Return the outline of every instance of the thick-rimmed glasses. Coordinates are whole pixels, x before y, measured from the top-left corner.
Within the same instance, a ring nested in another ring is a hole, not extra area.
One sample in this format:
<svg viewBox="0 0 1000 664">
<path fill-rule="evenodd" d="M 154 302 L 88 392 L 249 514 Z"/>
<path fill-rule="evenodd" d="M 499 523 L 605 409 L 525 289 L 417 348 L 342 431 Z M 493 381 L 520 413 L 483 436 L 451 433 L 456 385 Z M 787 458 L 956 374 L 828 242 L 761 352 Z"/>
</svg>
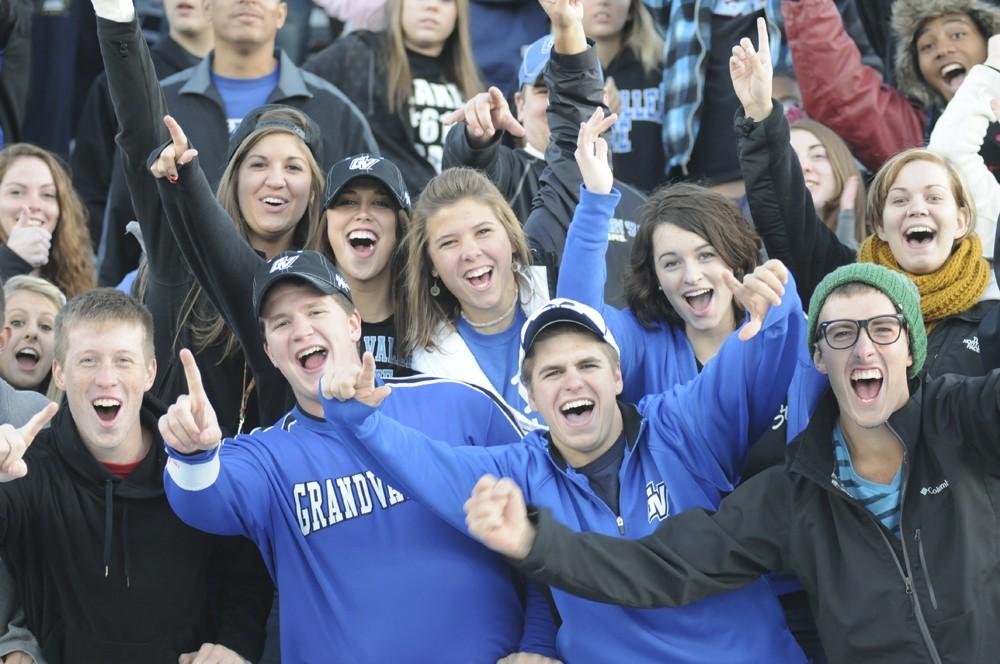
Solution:
<svg viewBox="0 0 1000 664">
<path fill-rule="evenodd" d="M 905 319 L 902 314 L 882 315 L 863 320 L 841 319 L 826 321 L 818 325 L 817 338 L 822 337 L 830 348 L 837 350 L 849 349 L 855 345 L 859 337 L 861 329 L 864 329 L 872 342 L 879 345 L 889 345 L 894 343 L 898 340 L 905 325 Z"/>
</svg>

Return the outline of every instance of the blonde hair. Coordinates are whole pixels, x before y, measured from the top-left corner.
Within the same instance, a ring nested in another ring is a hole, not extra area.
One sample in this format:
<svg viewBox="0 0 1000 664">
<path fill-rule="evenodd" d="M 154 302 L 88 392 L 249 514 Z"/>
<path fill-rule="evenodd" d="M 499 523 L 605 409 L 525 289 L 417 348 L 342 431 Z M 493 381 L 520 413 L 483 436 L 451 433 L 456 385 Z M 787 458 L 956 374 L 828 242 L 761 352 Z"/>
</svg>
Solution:
<svg viewBox="0 0 1000 664">
<path fill-rule="evenodd" d="M 446 80 L 457 85 L 464 99 L 469 99 L 482 90 L 483 86 L 472 52 L 469 30 L 469 0 L 453 0 L 457 11 L 455 27 L 447 39 L 440 56 Z M 411 95 L 412 76 L 406 51 L 402 23 L 402 11 L 404 0 L 387 0 L 385 9 L 387 20 L 386 36 L 383 56 L 386 68 L 386 84 L 390 109 L 396 112 L 401 111 Z"/>
<path fill-rule="evenodd" d="M 836 232 L 838 216 L 840 212 L 840 198 L 847 180 L 852 176 L 858 177 L 858 186 L 854 202 L 855 228 L 855 238 L 859 243 L 863 241 L 867 234 L 865 222 L 865 193 L 861 173 L 849 148 L 842 138 L 831 129 L 813 119 L 801 119 L 791 124 L 790 129 L 804 131 L 813 135 L 822 145 L 829 161 L 835 182 L 834 193 L 821 209 L 816 212 L 828 227 Z"/>
<path fill-rule="evenodd" d="M 527 240 L 516 216 L 501 193 L 481 172 L 468 168 L 451 168 L 430 180 L 418 199 L 413 209 L 408 230 L 398 248 L 405 268 L 396 272 L 402 275 L 399 287 L 403 295 L 397 303 L 396 328 L 401 337 L 401 354 L 405 356 L 420 348 L 432 349 L 434 335 L 440 324 L 453 323 L 458 318 L 461 308 L 459 301 L 443 283 L 437 282 L 441 293 L 434 298 L 429 289 L 437 281 L 432 275 L 432 267 L 428 247 L 429 241 L 427 227 L 430 220 L 447 208 L 463 200 L 471 199 L 490 209 L 506 232 L 512 248 L 512 258 L 523 266 L 530 265 L 530 256 Z M 516 271 L 515 276 L 522 298 L 531 290 L 530 282 L 523 271 Z"/>
<path fill-rule="evenodd" d="M 96 287 L 96 274 L 91 239 L 89 232 L 85 207 L 73 186 L 67 169 L 53 153 L 31 144 L 17 143 L 9 145 L 0 151 L 0 182 L 4 179 L 9 168 L 19 159 L 29 157 L 40 159 L 49 169 L 55 186 L 59 211 L 59 219 L 52 233 L 52 241 L 49 262 L 39 268 L 40 275 L 57 286 L 70 297 Z M 0 226 L 0 242 L 6 242 L 8 238 L 6 231 Z"/>
<path fill-rule="evenodd" d="M 310 200 L 302 217 L 295 226 L 289 248 L 303 248 L 316 231 L 322 211 L 323 192 L 325 179 L 316 159 L 305 142 L 285 128 L 273 124 L 251 131 L 233 153 L 224 171 L 217 190 L 217 198 L 245 241 L 250 244 L 250 227 L 240 207 L 238 185 L 239 170 L 248 154 L 258 142 L 270 135 L 283 134 L 296 137 L 302 145 L 311 179 L 311 193 Z M 200 285 L 194 282 L 185 298 L 180 310 L 177 334 L 185 327 L 189 328 L 196 346 L 200 350 L 219 343 L 223 345 L 222 359 L 229 357 L 239 350 L 239 342 L 218 311 L 209 301 Z M 281 121 L 304 129 L 310 120 L 299 110 L 292 108 L 279 108 L 262 113 L 258 119 L 258 124 L 267 121 Z"/>
<path fill-rule="evenodd" d="M 874 229 L 881 230 L 883 226 L 883 211 L 890 191 L 902 169 L 910 163 L 925 161 L 941 166 L 947 172 L 950 189 L 958 207 L 967 211 L 968 217 L 968 226 L 965 233 L 957 240 L 961 240 L 975 232 L 976 210 L 974 200 L 962 174 L 954 164 L 943 156 L 923 148 L 913 148 L 896 154 L 883 165 L 876 174 L 869 189 L 867 200 L 867 215 Z"/>
<path fill-rule="evenodd" d="M 622 47 L 632 51 L 646 75 L 650 75 L 657 70 L 663 68 L 664 39 L 656 25 L 651 13 L 641 0 L 631 0 L 626 21 L 621 32 Z"/>
<path fill-rule="evenodd" d="M 50 282 L 42 278 L 29 275 L 18 275 L 7 280 L 3 285 L 4 300 L 8 299 L 18 292 L 27 292 L 39 295 L 51 303 L 56 311 L 58 322 L 58 315 L 66 304 L 67 298 L 59 288 Z M 55 381 L 51 380 L 51 368 L 45 395 L 49 400 L 57 402 L 61 400 L 63 392 L 56 385 Z M 55 357 L 61 357 L 59 353 L 60 348 L 58 333 L 55 337 Z M 5 312 L 2 320 L 6 320 Z"/>
</svg>

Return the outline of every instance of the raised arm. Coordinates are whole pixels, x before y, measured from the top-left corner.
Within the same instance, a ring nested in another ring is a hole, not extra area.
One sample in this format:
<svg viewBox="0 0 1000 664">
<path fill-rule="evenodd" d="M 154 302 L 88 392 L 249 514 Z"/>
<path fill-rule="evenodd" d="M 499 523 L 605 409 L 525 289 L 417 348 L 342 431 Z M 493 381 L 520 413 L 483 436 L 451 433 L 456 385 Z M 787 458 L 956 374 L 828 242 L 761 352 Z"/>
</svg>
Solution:
<svg viewBox="0 0 1000 664">
<path fill-rule="evenodd" d="M 877 71 L 863 64 L 861 54 L 844 27 L 840 14 L 833 0 L 783 0 L 781 6 L 785 30 L 802 94 L 805 111 L 813 118 L 831 128 L 846 141 L 860 161 L 873 172 L 898 151 L 923 145 L 925 123 L 924 112 L 897 90 L 885 84 Z"/>
<path fill-rule="evenodd" d="M 769 571 L 782 570 L 782 553 L 792 508 L 786 479 L 776 467 L 754 477 L 724 500 L 714 515 L 697 508 L 667 518 L 653 534 L 636 541 L 590 533 L 576 533 L 553 519 L 547 510 L 527 510 L 520 489 L 510 480 L 483 477 L 466 505 L 468 531 L 488 546 L 514 560 L 520 570 L 536 580 L 591 600 L 638 608 L 676 607 L 743 587 Z"/>
<path fill-rule="evenodd" d="M 855 252 L 840 243 L 835 233 L 825 226 L 817 215 L 800 166 L 791 146 L 789 126 L 780 106 L 772 100 L 772 69 L 765 19 L 758 19 L 758 49 L 745 39 L 733 49 L 734 53 L 730 61 L 730 71 L 736 93 L 742 105 L 737 120 L 740 162 L 753 221 L 770 257 L 782 261 L 796 277 L 801 301 L 806 303 L 821 279 L 835 268 L 855 260 Z"/>
<path fill-rule="evenodd" d="M 750 445 L 758 439 L 770 424 L 784 401 L 793 377 L 801 367 L 808 367 L 809 359 L 805 340 L 806 324 L 795 289 L 794 280 L 780 262 L 772 260 L 745 277 L 742 285 L 729 274 L 727 280 L 735 298 L 748 313 L 748 322 L 726 340 L 715 357 L 694 380 L 643 400 L 639 407 L 649 422 L 694 475 L 711 482 L 722 491 L 731 491 L 740 478 Z M 722 416 L 705 417 L 706 412 Z"/>
</svg>

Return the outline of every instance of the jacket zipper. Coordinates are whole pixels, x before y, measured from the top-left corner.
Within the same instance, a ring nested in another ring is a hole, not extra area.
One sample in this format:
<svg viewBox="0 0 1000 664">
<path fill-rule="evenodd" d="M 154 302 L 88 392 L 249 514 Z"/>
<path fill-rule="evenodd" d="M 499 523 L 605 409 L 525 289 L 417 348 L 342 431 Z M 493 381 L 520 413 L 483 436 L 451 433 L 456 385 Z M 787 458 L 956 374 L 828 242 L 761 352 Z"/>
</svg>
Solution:
<svg viewBox="0 0 1000 664">
<path fill-rule="evenodd" d="M 936 611 L 938 608 L 936 598 L 926 561 L 922 544 L 921 532 L 919 528 L 915 530 L 914 538 L 918 546 L 918 550 L 919 558 L 926 582 L 932 606 Z"/>
<path fill-rule="evenodd" d="M 912 580 L 913 576 L 907 548 L 905 541 L 901 539 L 901 546 L 905 568 L 904 579 L 906 590 L 910 597 L 918 624 L 927 649 L 934 664 L 943 664 L 928 627 L 920 604 L 919 595 L 913 587 Z M 906 496 L 909 478 L 909 472 L 906 448 L 902 439 L 887 421 L 886 426 L 897 438 L 904 451 L 904 476 L 900 496 L 900 532 L 903 532 L 905 498 Z M 892 555 L 896 558 L 895 552 L 880 526 L 879 531 L 886 543 L 890 548 Z"/>
</svg>

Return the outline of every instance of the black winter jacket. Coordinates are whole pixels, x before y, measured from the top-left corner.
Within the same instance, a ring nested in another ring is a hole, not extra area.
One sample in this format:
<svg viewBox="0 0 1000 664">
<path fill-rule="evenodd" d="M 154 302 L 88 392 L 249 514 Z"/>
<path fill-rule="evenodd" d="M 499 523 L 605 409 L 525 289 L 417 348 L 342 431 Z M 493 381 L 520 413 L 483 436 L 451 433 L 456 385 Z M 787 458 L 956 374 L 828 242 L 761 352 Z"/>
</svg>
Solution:
<svg viewBox="0 0 1000 664">
<path fill-rule="evenodd" d="M 525 231 L 537 262 L 549 266 L 550 292 L 556 292 L 557 268 L 561 262 L 567 232 L 577 205 L 582 178 L 574 156 L 580 123 L 588 119 L 603 99 L 603 77 L 595 48 L 591 47 L 582 53 L 571 55 L 552 53 L 544 74 L 549 96 L 549 105 L 547 115 L 551 136 L 545 157 L 546 167 L 539 179 L 539 191 L 532 210 L 525 223 Z M 616 180 L 614 185 L 622 194 L 609 230 L 609 245 L 606 253 L 607 279 L 605 286 L 605 301 L 615 307 L 624 307 L 624 273 L 638 228 L 638 208 L 646 201 L 646 197 L 630 186 Z"/>
<path fill-rule="evenodd" d="M 378 148 L 365 117 L 343 93 L 318 77 L 297 67 L 285 53 L 279 51 L 275 54 L 279 61 L 279 81 L 266 102 L 292 106 L 306 113 L 320 128 L 323 141 L 322 155 L 316 156 L 324 173 L 337 161 L 351 155 L 365 152 L 378 154 Z M 213 188 L 218 184 L 227 162 L 230 135 L 223 102 L 211 81 L 212 53 L 197 65 L 165 79 L 162 84 L 163 105 L 157 108 L 168 110 L 184 130 L 191 144 L 198 149 L 203 168 Z M 129 193 L 120 168 L 116 168 L 108 198 L 99 279 L 101 285 L 116 285 L 126 273 L 134 269 L 138 262 L 134 239 L 125 237 L 125 225 L 134 218 L 128 198 Z M 116 65 L 127 67 L 137 58 L 141 33 L 136 32 L 135 23 L 119 23 L 98 19 L 98 27 L 107 74 Z M 134 163 L 137 168 L 144 164 L 149 151 L 169 138 L 162 121 L 162 113 L 152 108 L 140 108 L 135 113 L 144 111 L 150 122 L 157 112 L 155 131 L 158 139 L 147 145 Z"/>
<path fill-rule="evenodd" d="M 337 86 L 363 112 L 368 121 L 376 141 L 384 156 L 394 162 L 402 173 L 411 197 L 415 200 L 426 184 L 436 173 L 433 166 L 418 152 L 412 140 L 410 126 L 404 115 L 405 108 L 397 112 L 390 108 L 386 83 L 386 68 L 381 55 L 386 37 L 383 32 L 357 31 L 338 39 L 329 46 L 311 57 L 304 64 L 302 68 Z"/>
<path fill-rule="evenodd" d="M 805 183 L 800 165 L 790 143 L 790 130 L 780 103 L 774 99 L 774 109 L 767 119 L 759 123 L 745 117 L 741 108 L 737 111 L 736 120 L 740 158 L 748 200 L 754 224 L 762 239 L 769 257 L 781 260 L 794 275 L 802 302 L 807 304 L 820 281 L 836 268 L 856 261 L 856 252 L 841 243 L 834 232 L 820 221 Z M 928 377 L 952 373 L 969 376 L 980 376 L 986 371 L 980 355 L 980 343 L 993 345 L 1000 342 L 1000 325 L 984 325 L 983 321 L 1000 305 L 998 301 L 981 301 L 969 309 L 938 322 L 928 337 L 928 353 L 924 371 Z"/>
<path fill-rule="evenodd" d="M 240 420 L 241 400 L 251 376 L 239 351 L 226 358 L 219 343 L 197 352 L 190 326 L 181 324 L 182 306 L 194 282 L 191 271 L 184 259 L 166 222 L 155 179 L 148 170 L 146 160 L 151 151 L 169 138 L 161 119 L 166 107 L 148 52 L 137 23 L 118 23 L 98 18 L 98 32 L 112 100 L 120 128 L 117 138 L 120 158 L 145 242 L 147 265 L 147 285 L 144 300 L 154 317 L 154 345 L 158 367 L 153 393 L 166 403 L 173 403 L 179 395 L 187 393 L 186 377 L 178 356 L 179 349 L 186 347 L 195 352 L 209 398 L 217 412 L 220 425 L 226 435 L 235 435 Z M 256 403 L 252 397 L 247 406 L 246 430 L 262 423 L 259 419 Z M 203 157 L 208 151 L 194 143 Z M 224 159 L 224 150 L 214 158 Z"/>
<path fill-rule="evenodd" d="M 197 651 L 204 642 L 221 643 L 253 661 L 260 656 L 273 587 L 259 554 L 249 540 L 208 535 L 184 524 L 172 511 L 164 494 L 163 475 L 166 458 L 161 437 L 156 432 L 145 460 L 122 481 L 97 461 L 82 442 L 68 407 L 63 405 L 48 429 L 39 433 L 25 458 L 30 471 L 26 477 L 0 485 L 0 528 L 4 560 L 10 565 L 31 631 L 37 636 L 48 662 L 176 664 L 179 653 Z M 147 397 L 141 415 L 144 430 L 155 432 L 163 407 Z"/>
<path fill-rule="evenodd" d="M 694 509 L 666 520 L 652 535 L 634 542 L 587 533 L 577 534 L 553 521 L 546 511 L 536 515 L 538 529 L 533 548 L 521 568 L 537 580 L 595 600 L 642 608 L 676 606 L 742 587 L 764 573 L 778 571 L 797 575 L 808 595 L 829 661 L 840 664 L 942 662 L 957 664 L 995 663 L 1000 647 L 1000 487 L 1000 449 L 995 436 L 1000 424 L 1000 370 L 984 376 L 972 378 L 951 375 L 921 383 L 913 380 L 910 400 L 888 420 L 905 449 L 901 497 L 901 539 L 897 538 L 838 484 L 832 435 L 839 408 L 828 392 L 806 429 L 790 446 L 785 466 L 772 468 L 744 483 L 723 501 L 717 514 Z"/>
</svg>

